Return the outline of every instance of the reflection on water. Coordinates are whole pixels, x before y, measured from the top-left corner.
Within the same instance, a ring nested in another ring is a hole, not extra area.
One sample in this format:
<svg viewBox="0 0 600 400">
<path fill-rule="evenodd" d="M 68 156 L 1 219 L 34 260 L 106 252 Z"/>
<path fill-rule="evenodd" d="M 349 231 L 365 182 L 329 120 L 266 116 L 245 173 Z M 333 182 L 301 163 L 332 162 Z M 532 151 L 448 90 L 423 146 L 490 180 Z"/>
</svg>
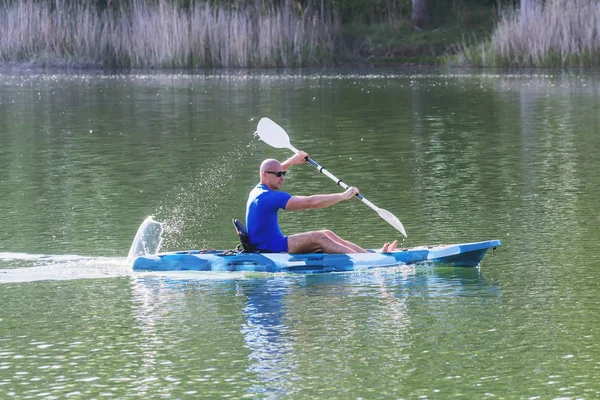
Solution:
<svg viewBox="0 0 600 400">
<path fill-rule="evenodd" d="M 400 378 L 399 372 L 418 369 L 419 352 L 415 353 L 415 345 L 425 337 L 447 335 L 430 326 L 420 331 L 432 317 L 449 316 L 439 327 L 445 329 L 456 322 L 453 318 L 471 319 L 470 315 L 455 315 L 453 311 L 465 300 L 472 298 L 482 301 L 479 294 L 492 301 L 499 296 L 498 288 L 488 284 L 476 269 L 432 268 L 406 268 L 395 273 L 385 270 L 376 270 L 372 273 L 334 274 L 299 276 L 275 276 L 256 274 L 227 281 L 222 273 L 220 282 L 210 275 L 196 274 L 196 280 L 187 275 L 181 279 L 144 277 L 132 280 L 134 318 L 142 335 L 145 385 L 143 392 L 148 395 L 155 393 L 166 378 L 178 384 L 170 389 L 172 395 L 188 389 L 204 393 L 209 387 L 223 394 L 242 395 L 239 391 L 260 398 L 278 398 L 300 394 L 321 397 L 338 385 L 339 379 L 347 379 L 350 371 L 368 366 L 374 370 L 364 391 L 386 395 L 399 392 L 386 377 Z M 446 308 L 428 311 L 413 303 L 425 298 L 442 300 Z M 226 377 L 236 377 L 237 385 L 228 385 Z M 357 347 L 366 360 L 355 359 Z M 185 369 L 192 357 L 194 370 Z"/>
<path fill-rule="evenodd" d="M 293 282 L 285 278 L 277 278 L 273 279 L 255 280 L 248 285 L 244 282 L 237 282 L 237 295 L 247 298 L 243 312 L 245 319 L 245 323 L 242 327 L 241 331 L 244 336 L 245 345 L 250 351 L 248 363 L 248 373 L 257 377 L 258 382 L 248 389 L 251 393 L 262 398 L 281 398 L 287 396 L 285 382 L 292 382 L 298 379 L 294 377 L 294 364 L 289 360 L 294 349 L 289 327 L 286 320 L 285 297 L 289 292 Z"/>
</svg>

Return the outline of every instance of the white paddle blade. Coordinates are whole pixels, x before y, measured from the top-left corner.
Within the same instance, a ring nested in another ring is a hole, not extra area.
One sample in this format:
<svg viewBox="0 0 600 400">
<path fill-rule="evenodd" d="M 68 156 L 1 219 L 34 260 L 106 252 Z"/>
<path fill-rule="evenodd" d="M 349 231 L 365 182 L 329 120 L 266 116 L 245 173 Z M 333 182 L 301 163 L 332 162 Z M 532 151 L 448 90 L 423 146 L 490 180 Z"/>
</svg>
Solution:
<svg viewBox="0 0 600 400">
<path fill-rule="evenodd" d="M 402 224 L 398 219 L 398 218 L 388 211 L 384 209 L 378 208 L 377 211 L 380 217 L 387 221 L 387 222 L 400 232 L 404 237 L 408 237 L 407 236 L 406 232 Z"/>
<path fill-rule="evenodd" d="M 257 126 L 257 133 L 262 141 L 271 146 L 275 148 L 290 148 L 291 146 L 289 138 L 285 130 L 269 118 L 263 117 L 265 118 L 261 118 Z"/>
</svg>

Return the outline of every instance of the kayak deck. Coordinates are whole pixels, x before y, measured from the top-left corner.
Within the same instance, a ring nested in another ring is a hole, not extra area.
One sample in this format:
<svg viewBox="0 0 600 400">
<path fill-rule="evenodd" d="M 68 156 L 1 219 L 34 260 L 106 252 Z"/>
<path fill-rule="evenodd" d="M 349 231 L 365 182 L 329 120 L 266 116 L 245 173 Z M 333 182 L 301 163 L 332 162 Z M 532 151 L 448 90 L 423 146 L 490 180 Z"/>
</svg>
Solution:
<svg viewBox="0 0 600 400">
<path fill-rule="evenodd" d="M 390 253 L 383 253 L 372 250 L 368 253 L 348 254 L 326 254 L 322 253 L 300 254 L 278 253 L 259 253 L 237 252 L 218 250 L 196 250 L 172 252 L 149 256 L 137 257 L 133 263 L 133 271 L 211 271 L 215 272 L 240 271 L 267 272 L 317 273 L 332 272 L 344 272 L 387 267 L 424 262 L 431 262 L 463 267 L 477 267 L 489 248 L 494 248 L 501 245 L 500 240 L 489 240 L 487 241 L 449 245 L 429 246 L 424 246 L 401 250 Z"/>
</svg>

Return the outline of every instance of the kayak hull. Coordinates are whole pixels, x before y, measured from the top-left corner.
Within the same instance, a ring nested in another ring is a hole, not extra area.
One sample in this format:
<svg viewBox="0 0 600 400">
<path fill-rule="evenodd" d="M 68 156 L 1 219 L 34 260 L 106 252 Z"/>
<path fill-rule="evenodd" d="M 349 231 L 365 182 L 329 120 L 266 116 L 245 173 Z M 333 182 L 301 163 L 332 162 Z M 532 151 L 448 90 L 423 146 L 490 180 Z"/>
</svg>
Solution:
<svg viewBox="0 0 600 400">
<path fill-rule="evenodd" d="M 137 257 L 133 263 L 133 271 L 198 271 L 231 272 L 235 271 L 309 273 L 344 272 L 412 264 L 423 262 L 430 262 L 463 267 L 477 267 L 489 248 L 493 249 L 502 244 L 497 240 L 489 240 L 480 242 L 434 246 L 424 246 L 402 250 L 391 253 L 384 253 L 373 251 L 368 253 L 352 254 L 326 254 L 322 253 L 300 254 L 278 253 L 259 253 L 237 252 L 214 250 L 208 251 L 196 250 L 172 252 L 149 256 Z"/>
</svg>

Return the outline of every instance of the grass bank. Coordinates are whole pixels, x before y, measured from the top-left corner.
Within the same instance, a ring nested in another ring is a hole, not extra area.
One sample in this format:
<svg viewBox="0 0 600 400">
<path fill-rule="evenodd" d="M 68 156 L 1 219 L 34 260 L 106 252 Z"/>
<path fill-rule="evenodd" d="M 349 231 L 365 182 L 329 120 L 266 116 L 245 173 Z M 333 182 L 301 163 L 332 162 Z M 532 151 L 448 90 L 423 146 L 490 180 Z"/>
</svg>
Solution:
<svg viewBox="0 0 600 400">
<path fill-rule="evenodd" d="M 440 64 L 446 62 L 446 55 L 456 51 L 458 43 L 462 43 L 466 37 L 471 38 L 489 38 L 494 27 L 497 16 L 496 9 L 490 5 L 470 3 L 459 1 L 432 1 L 433 6 L 430 11 L 430 19 L 423 30 L 416 30 L 411 23 L 409 14 L 394 17 L 375 23 L 363 24 L 355 22 L 346 23 L 341 26 L 343 40 L 350 51 L 349 59 L 359 63 L 381 66 L 399 64 L 405 65 L 428 64 Z"/>
<path fill-rule="evenodd" d="M 600 3 L 596 0 L 549 0 L 544 4 L 535 4 L 526 10 L 507 8 L 501 10 L 499 20 L 490 40 L 481 42 L 463 42 L 455 55 L 447 57 L 450 64 L 491 67 L 588 67 L 600 65 Z"/>
<path fill-rule="evenodd" d="M 161 1 L 150 4 L 141 0 L 133 0 L 126 9 L 101 11 L 94 7 L 76 2 L 57 1 L 51 2 L 21 1 L 4 1 L 0 3 L 0 62 L 40 66 L 73 67 L 142 68 L 250 67 L 287 67 L 334 64 L 339 37 L 340 24 L 334 13 L 318 14 L 310 12 L 298 12 L 290 2 L 284 2 L 282 7 L 262 9 L 247 7 L 233 11 L 205 4 L 183 8 L 171 2 Z"/>
</svg>

